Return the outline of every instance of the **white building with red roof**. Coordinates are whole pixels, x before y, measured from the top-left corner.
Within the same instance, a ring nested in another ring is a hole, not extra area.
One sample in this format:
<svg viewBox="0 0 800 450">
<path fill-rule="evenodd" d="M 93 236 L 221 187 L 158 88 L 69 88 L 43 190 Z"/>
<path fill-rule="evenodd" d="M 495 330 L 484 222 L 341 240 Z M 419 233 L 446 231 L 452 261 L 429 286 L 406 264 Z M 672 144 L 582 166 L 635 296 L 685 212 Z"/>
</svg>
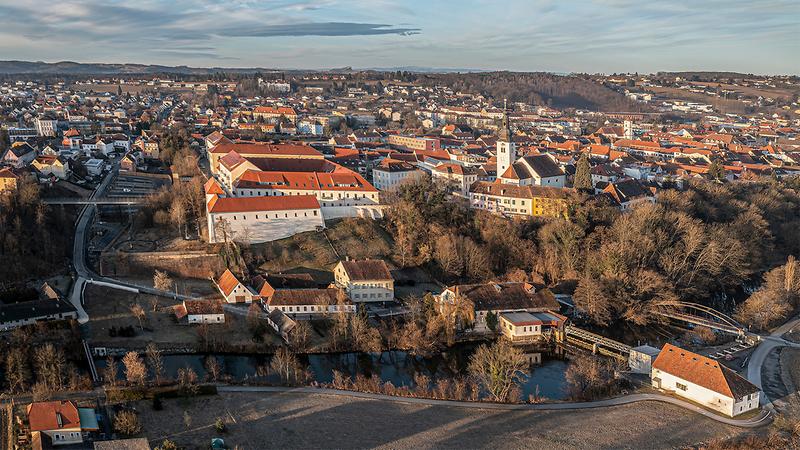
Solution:
<svg viewBox="0 0 800 450">
<path fill-rule="evenodd" d="M 27 406 L 28 421 L 31 433 L 35 439 L 41 442 L 41 436 L 37 439 L 36 434 L 45 435 L 54 446 L 76 444 L 83 442 L 83 438 L 79 410 L 72 401 L 33 402 Z"/>
<path fill-rule="evenodd" d="M 728 416 L 733 417 L 758 408 L 759 404 L 759 388 L 732 370 L 717 361 L 670 344 L 665 345 L 652 365 L 651 381 L 654 388 L 670 392 Z"/>
<path fill-rule="evenodd" d="M 315 196 L 311 195 L 244 197 L 221 197 L 215 194 L 207 204 L 207 219 L 209 242 L 214 243 L 230 241 L 253 243 L 268 242 L 292 236 L 297 233 L 314 230 L 325 225 L 320 205 Z"/>
<path fill-rule="evenodd" d="M 238 279 L 229 269 L 226 269 L 214 282 L 219 291 L 227 303 L 252 303 L 254 299 L 258 299 L 258 294 L 249 287 L 240 281 Z"/>
</svg>

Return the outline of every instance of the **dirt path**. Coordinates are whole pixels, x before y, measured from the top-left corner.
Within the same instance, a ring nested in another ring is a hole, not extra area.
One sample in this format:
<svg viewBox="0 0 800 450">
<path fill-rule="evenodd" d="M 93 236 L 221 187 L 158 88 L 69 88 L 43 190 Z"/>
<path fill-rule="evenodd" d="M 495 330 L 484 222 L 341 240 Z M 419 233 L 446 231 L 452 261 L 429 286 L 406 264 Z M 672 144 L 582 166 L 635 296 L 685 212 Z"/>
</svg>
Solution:
<svg viewBox="0 0 800 450">
<path fill-rule="evenodd" d="M 582 411 L 501 411 L 412 404 L 338 396 L 288 393 L 224 393 L 217 396 L 196 398 L 191 400 L 166 400 L 164 411 L 153 411 L 147 401 L 137 405 L 145 432 L 153 446 L 168 438 L 190 448 L 205 448 L 216 434 L 213 425 L 218 417 L 227 423 L 228 431 L 222 435 L 228 446 L 246 449 L 263 448 L 266 442 L 272 448 L 561 448 L 676 448 L 734 435 L 738 430 L 673 406 L 651 402 Z"/>
</svg>

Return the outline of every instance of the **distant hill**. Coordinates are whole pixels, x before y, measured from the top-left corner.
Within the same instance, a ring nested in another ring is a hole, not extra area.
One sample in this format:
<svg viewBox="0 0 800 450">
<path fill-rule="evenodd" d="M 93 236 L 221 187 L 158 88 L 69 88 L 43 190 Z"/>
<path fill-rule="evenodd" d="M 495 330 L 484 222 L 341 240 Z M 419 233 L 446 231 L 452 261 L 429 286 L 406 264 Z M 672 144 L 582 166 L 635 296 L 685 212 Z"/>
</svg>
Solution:
<svg viewBox="0 0 800 450">
<path fill-rule="evenodd" d="M 222 68 L 218 67 L 208 68 L 196 68 L 185 66 L 174 66 L 130 64 L 80 63 L 69 61 L 63 61 L 54 63 L 22 61 L 10 60 L 12 61 L 0 61 L 0 74 L 49 74 L 72 75 L 89 75 L 93 74 L 120 75 L 154 74 L 159 73 L 192 74 L 200 75 L 205 74 L 223 72 L 250 73 L 260 71 L 269 71 L 268 69 L 250 68 Z"/>
</svg>

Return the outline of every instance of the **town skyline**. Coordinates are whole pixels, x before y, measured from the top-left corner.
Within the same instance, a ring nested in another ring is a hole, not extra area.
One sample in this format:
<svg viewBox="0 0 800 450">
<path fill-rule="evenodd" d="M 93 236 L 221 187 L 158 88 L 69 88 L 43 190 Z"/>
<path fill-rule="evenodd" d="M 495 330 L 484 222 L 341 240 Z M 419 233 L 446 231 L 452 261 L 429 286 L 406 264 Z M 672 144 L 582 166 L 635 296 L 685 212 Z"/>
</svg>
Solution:
<svg viewBox="0 0 800 450">
<path fill-rule="evenodd" d="M 89 0 L 48 5 L 48 15 L 41 15 L 42 2 L 0 2 L 0 58 L 9 60 L 62 61 L 180 65 L 196 67 L 254 67 L 314 70 L 341 67 L 368 68 L 420 67 L 436 69 L 458 69 L 598 73 L 680 71 L 726 71 L 769 74 L 800 74 L 800 63 L 792 56 L 800 53 L 800 45 L 791 33 L 800 16 L 800 4 L 781 0 L 765 2 L 705 2 L 699 5 L 681 0 L 644 5 L 624 0 L 588 0 L 565 5 L 551 1 L 509 2 L 501 9 L 488 2 L 470 2 L 455 8 L 451 2 L 422 3 L 387 1 L 374 2 L 304 1 L 251 2 L 183 0 L 179 2 L 148 1 L 127 5 Z"/>
</svg>

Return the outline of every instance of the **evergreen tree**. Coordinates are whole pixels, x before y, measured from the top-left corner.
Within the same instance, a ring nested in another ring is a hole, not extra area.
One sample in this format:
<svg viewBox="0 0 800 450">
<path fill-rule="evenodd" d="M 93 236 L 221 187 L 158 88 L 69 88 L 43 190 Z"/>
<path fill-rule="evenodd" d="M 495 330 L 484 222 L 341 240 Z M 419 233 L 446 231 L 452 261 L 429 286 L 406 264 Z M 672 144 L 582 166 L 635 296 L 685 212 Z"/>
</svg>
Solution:
<svg viewBox="0 0 800 450">
<path fill-rule="evenodd" d="M 574 187 L 579 190 L 590 191 L 593 189 L 593 184 L 591 178 L 591 166 L 589 162 L 588 155 L 584 152 L 580 157 L 577 163 L 574 181 Z"/>
<path fill-rule="evenodd" d="M 712 180 L 721 181 L 725 179 L 725 171 L 719 161 L 715 159 L 709 166 L 708 173 L 709 176 Z"/>
</svg>

